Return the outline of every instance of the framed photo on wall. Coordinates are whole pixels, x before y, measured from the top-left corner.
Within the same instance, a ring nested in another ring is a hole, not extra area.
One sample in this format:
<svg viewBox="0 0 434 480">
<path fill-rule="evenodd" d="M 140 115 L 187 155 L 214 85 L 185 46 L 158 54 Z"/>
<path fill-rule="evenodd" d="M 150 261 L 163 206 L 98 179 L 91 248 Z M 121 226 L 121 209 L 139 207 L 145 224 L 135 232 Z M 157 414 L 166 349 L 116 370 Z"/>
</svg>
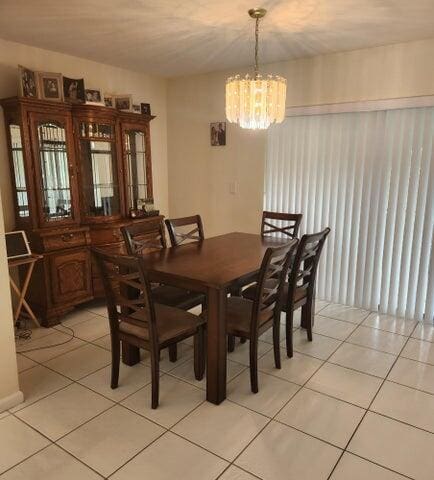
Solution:
<svg viewBox="0 0 434 480">
<path fill-rule="evenodd" d="M 85 90 L 84 79 L 74 79 L 66 77 L 63 77 L 63 88 L 64 100 L 68 102 L 75 103 L 85 103 Z"/>
<path fill-rule="evenodd" d="M 213 122 L 215 123 L 210 123 L 210 138 L 211 146 L 225 146 L 226 144 L 226 122 Z"/>
<path fill-rule="evenodd" d="M 39 97 L 44 100 L 56 101 L 60 102 L 63 101 L 63 89 L 62 74 L 56 73 L 38 72 Z"/>
<path fill-rule="evenodd" d="M 39 93 L 38 90 L 38 78 L 36 72 L 29 69 L 20 65 L 18 66 L 19 72 L 19 94 L 23 97 L 38 98 Z"/>
</svg>

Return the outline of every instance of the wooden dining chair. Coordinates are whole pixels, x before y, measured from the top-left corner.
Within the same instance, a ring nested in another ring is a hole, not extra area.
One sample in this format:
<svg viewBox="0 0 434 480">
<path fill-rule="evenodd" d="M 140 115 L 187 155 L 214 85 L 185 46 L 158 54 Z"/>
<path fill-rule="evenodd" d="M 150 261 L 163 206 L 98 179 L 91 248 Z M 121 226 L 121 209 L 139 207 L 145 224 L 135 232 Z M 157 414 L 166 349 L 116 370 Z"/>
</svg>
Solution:
<svg viewBox="0 0 434 480">
<path fill-rule="evenodd" d="M 148 220 L 141 222 L 133 223 L 127 226 L 121 227 L 121 231 L 124 238 L 126 249 L 129 255 L 142 255 L 163 248 L 167 248 L 167 244 L 166 240 L 163 220 L 159 217 L 154 220 Z"/>
<path fill-rule="evenodd" d="M 135 223 L 131 225 L 122 227 L 121 231 L 125 240 L 125 244 L 128 255 L 138 256 L 167 247 L 164 224 L 161 218 L 156 221 L 151 221 Z M 154 283 L 151 284 L 153 301 L 157 303 L 185 310 L 189 310 L 199 305 L 204 306 L 206 300 L 203 294 L 186 290 L 173 286 Z M 169 350 L 169 355 L 170 361 L 175 362 L 177 359 L 177 347 L 175 343 Z"/>
<path fill-rule="evenodd" d="M 134 346 L 150 351 L 152 378 L 152 409 L 157 408 L 159 403 L 159 359 L 161 350 L 190 337 L 194 336 L 194 368 L 196 380 L 202 380 L 205 369 L 204 346 L 204 333 L 205 323 L 203 318 L 180 309 L 165 305 L 154 303 L 149 279 L 144 267 L 143 259 L 133 256 L 111 255 L 93 248 L 92 252 L 99 268 L 105 291 L 109 318 L 112 354 L 111 389 L 117 388 L 119 380 L 120 354 L 120 342 L 125 342 Z"/>
<path fill-rule="evenodd" d="M 166 219 L 165 221 L 171 242 L 172 246 L 178 246 L 184 243 L 203 241 L 205 239 L 203 225 L 200 215 L 195 215 L 187 217 L 174 219 Z"/>
<path fill-rule="evenodd" d="M 279 233 L 290 238 L 297 238 L 300 225 L 302 218 L 302 214 L 287 213 L 279 212 L 263 211 L 261 226 L 261 236 L 267 236 L 275 233 L 279 234 Z"/>
<path fill-rule="evenodd" d="M 307 330 L 308 340 L 312 342 L 312 331 L 314 311 L 315 291 L 315 284 L 318 265 L 323 247 L 330 230 L 328 227 L 321 232 L 303 236 L 300 241 L 288 278 L 283 287 L 283 294 L 282 311 L 286 312 L 286 341 L 287 357 L 293 357 L 293 314 L 296 309 L 301 308 L 301 326 Z M 249 287 L 242 292 L 243 297 L 251 300 L 255 298 L 257 288 L 257 284 Z"/>
<path fill-rule="evenodd" d="M 258 337 L 268 330 L 273 327 L 273 336 L 274 358 L 276 368 L 281 369 L 280 348 L 280 317 L 283 289 L 288 273 L 289 266 L 293 259 L 298 240 L 292 239 L 285 245 L 278 247 L 271 247 L 267 249 L 262 262 L 259 274 L 257 286 L 253 300 L 240 297 L 229 297 L 227 301 L 226 316 L 227 334 L 236 337 L 244 338 L 249 340 L 251 389 L 253 393 L 258 393 Z"/>
<path fill-rule="evenodd" d="M 303 236 L 300 241 L 295 257 L 293 265 L 288 278 L 288 282 L 284 287 L 284 295 L 285 299 L 282 305 L 282 310 L 286 312 L 286 342 L 287 356 L 291 358 L 293 355 L 293 315 L 295 310 L 301 307 L 301 326 L 307 330 L 308 341 L 312 341 L 312 334 L 313 320 L 315 308 L 314 304 L 315 300 L 315 285 L 318 266 L 325 241 L 330 232 L 330 228 L 327 228 L 320 232 Z"/>
<path fill-rule="evenodd" d="M 299 214 L 280 212 L 263 211 L 261 225 L 261 236 L 268 236 L 275 233 L 279 233 L 290 238 L 297 238 L 300 225 L 303 215 Z M 231 296 L 241 296 L 243 287 L 257 280 L 257 274 L 245 279 L 241 282 L 238 282 L 230 286 L 230 292 Z M 231 353 L 235 348 L 235 339 L 231 337 L 228 337 L 228 348 Z M 242 338 L 240 343 L 245 343 L 246 340 Z"/>
</svg>

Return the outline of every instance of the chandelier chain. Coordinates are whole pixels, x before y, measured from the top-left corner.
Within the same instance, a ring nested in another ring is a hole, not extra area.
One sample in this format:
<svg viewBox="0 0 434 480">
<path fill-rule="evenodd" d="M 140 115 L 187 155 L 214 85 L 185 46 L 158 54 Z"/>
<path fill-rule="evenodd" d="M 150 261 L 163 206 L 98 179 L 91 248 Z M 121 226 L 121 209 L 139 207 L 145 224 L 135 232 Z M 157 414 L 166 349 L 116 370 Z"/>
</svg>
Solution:
<svg viewBox="0 0 434 480">
<path fill-rule="evenodd" d="M 255 81 L 257 78 L 259 73 L 258 60 L 259 40 L 259 17 L 256 18 L 255 33 L 255 68 L 254 75 Z"/>
</svg>

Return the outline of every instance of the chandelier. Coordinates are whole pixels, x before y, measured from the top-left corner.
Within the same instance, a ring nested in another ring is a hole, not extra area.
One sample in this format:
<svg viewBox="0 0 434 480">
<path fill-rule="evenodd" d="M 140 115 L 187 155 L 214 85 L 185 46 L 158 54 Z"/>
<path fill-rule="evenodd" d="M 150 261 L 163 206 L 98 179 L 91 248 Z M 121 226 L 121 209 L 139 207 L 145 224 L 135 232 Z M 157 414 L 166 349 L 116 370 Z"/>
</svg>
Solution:
<svg viewBox="0 0 434 480">
<path fill-rule="evenodd" d="M 255 28 L 255 68 L 253 77 L 246 75 L 244 78 L 239 75 L 229 77 L 226 82 L 226 116 L 229 122 L 239 124 L 242 128 L 253 129 L 265 129 L 269 127 L 271 123 L 281 123 L 285 117 L 286 83 L 286 79 L 277 75 L 268 75 L 264 77 L 259 74 L 258 63 L 259 20 L 265 16 L 266 10 L 262 8 L 255 8 L 248 11 L 251 18 L 255 19 L 256 23 Z"/>
</svg>

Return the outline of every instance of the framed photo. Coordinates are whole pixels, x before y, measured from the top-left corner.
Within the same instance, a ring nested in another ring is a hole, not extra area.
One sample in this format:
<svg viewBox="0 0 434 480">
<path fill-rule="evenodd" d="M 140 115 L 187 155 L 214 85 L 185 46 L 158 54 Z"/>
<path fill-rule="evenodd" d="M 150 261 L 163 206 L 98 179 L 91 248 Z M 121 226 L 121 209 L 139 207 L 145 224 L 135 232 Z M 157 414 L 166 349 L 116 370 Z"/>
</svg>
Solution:
<svg viewBox="0 0 434 480">
<path fill-rule="evenodd" d="M 85 96 L 86 104 L 91 104 L 100 105 L 104 104 L 104 98 L 102 93 L 100 89 L 85 89 Z"/>
<path fill-rule="evenodd" d="M 115 108 L 119 110 L 126 111 L 132 111 L 132 95 L 116 95 L 115 98 Z"/>
<path fill-rule="evenodd" d="M 19 72 L 19 94 L 23 97 L 38 98 L 38 79 L 37 74 L 33 71 L 20 65 L 18 66 Z"/>
<path fill-rule="evenodd" d="M 149 103 L 141 103 L 140 105 L 141 109 L 141 113 L 145 115 L 151 115 L 151 107 Z"/>
<path fill-rule="evenodd" d="M 85 103 L 85 92 L 84 79 L 74 79 L 66 77 L 63 77 L 63 90 L 64 100 L 68 102 L 75 103 Z"/>
<path fill-rule="evenodd" d="M 210 134 L 211 146 L 225 146 L 226 144 L 226 122 L 216 122 L 214 123 L 210 123 Z"/>
<path fill-rule="evenodd" d="M 114 97 L 114 95 L 109 94 L 105 94 L 104 97 L 104 103 L 106 107 L 111 108 L 115 108 Z"/>
<path fill-rule="evenodd" d="M 141 106 L 138 104 L 133 104 L 132 107 L 133 112 L 136 113 L 140 114 L 141 112 Z"/>
<path fill-rule="evenodd" d="M 39 97 L 44 100 L 56 101 L 60 102 L 63 101 L 63 89 L 62 74 L 58 73 L 54 73 L 38 72 L 37 75 L 38 75 Z"/>
</svg>

